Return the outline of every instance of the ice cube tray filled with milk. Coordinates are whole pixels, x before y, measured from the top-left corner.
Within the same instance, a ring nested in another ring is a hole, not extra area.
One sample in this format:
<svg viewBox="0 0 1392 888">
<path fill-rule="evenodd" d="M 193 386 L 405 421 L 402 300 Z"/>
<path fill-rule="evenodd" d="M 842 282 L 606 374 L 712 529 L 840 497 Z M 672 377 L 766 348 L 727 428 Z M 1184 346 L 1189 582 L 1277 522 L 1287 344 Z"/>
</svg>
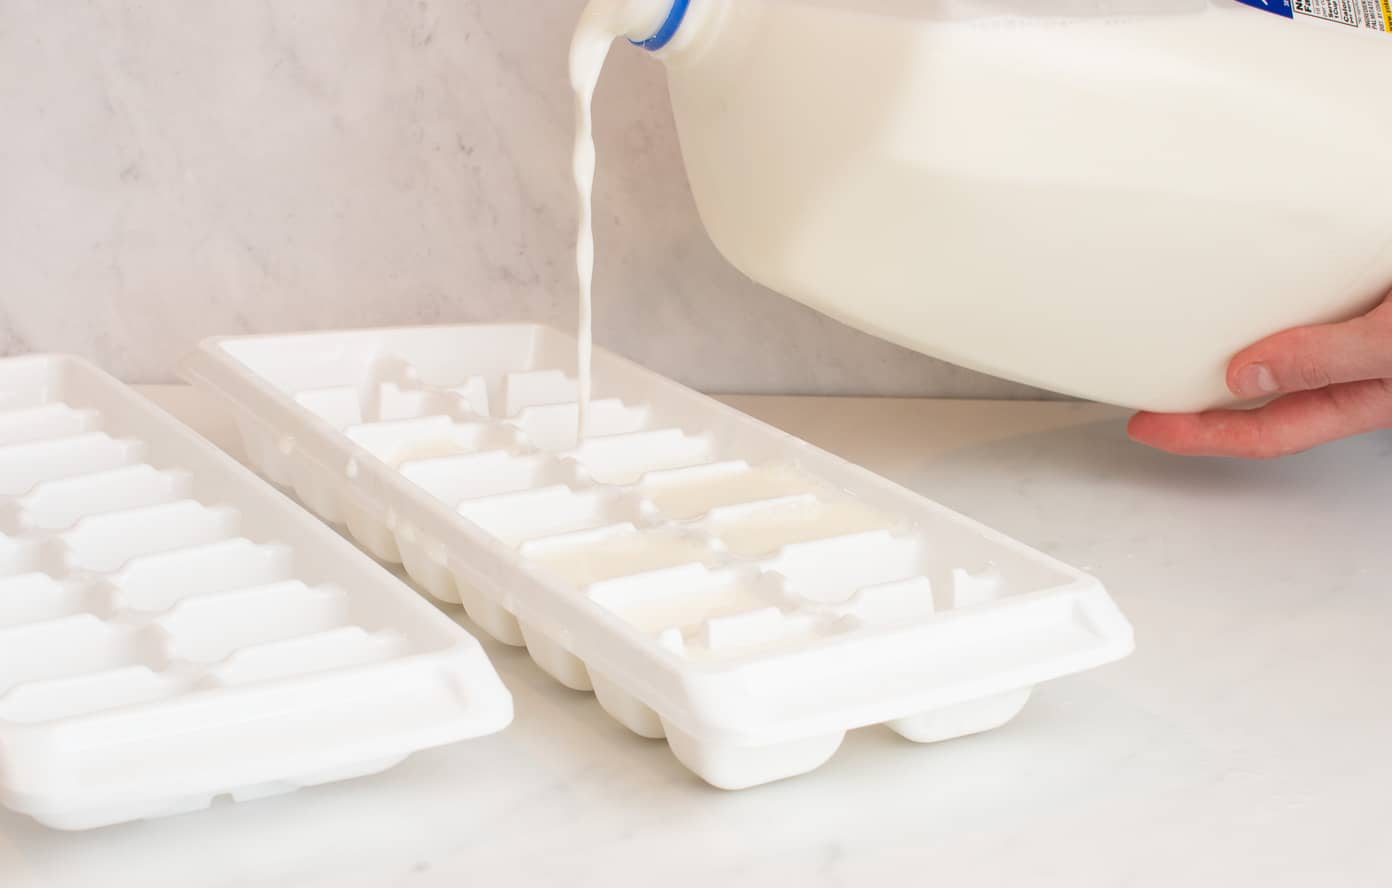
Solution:
<svg viewBox="0 0 1392 888">
<path fill-rule="evenodd" d="M 417 750 L 500 730 L 511 720 L 511 700 L 477 642 L 395 578 L 229 458 L 106 375 L 74 359 L 35 357 L 0 361 L 0 804 L 58 828 L 78 829 L 205 808 L 219 795 L 243 801 L 383 770 Z"/>
<path fill-rule="evenodd" d="M 606 712 L 640 735 L 667 740 L 680 761 L 715 786 L 741 788 L 813 770 L 833 754 L 847 730 L 883 723 L 914 741 L 936 741 L 993 728 L 1014 716 L 1037 683 L 1115 660 L 1131 650 L 1131 629 L 1097 581 L 855 466 L 606 352 L 596 352 L 589 436 L 578 444 L 574 338 L 539 325 L 440 327 L 213 340 L 185 363 L 185 376 L 231 403 L 249 452 L 265 476 L 288 487 L 325 520 L 345 527 L 378 558 L 399 562 L 431 596 L 461 605 L 483 629 L 508 644 L 525 644 L 538 665 L 568 687 L 594 691 Z"/>
</svg>

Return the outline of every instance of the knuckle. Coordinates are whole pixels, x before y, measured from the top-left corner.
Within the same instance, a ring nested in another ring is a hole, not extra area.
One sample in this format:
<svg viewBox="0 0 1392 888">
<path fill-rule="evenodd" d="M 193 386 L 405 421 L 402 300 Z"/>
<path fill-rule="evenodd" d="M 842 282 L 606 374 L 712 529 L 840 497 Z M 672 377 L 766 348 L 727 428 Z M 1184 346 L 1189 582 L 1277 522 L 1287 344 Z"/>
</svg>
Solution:
<svg viewBox="0 0 1392 888">
<path fill-rule="evenodd" d="M 1298 446 L 1292 442 L 1284 440 L 1271 440 L 1263 443 L 1257 457 L 1259 460 L 1273 461 L 1296 455 L 1310 448 L 1306 446 Z"/>
<path fill-rule="evenodd" d="M 1378 379 L 1378 398 L 1382 403 L 1382 422 L 1378 424 L 1384 429 L 1392 429 L 1392 379 Z"/>
<path fill-rule="evenodd" d="M 1380 330 L 1392 333 L 1392 293 L 1389 293 L 1388 297 L 1360 320 L 1372 325 Z"/>
<path fill-rule="evenodd" d="M 1376 406 L 1374 410 L 1378 427 L 1386 429 L 1392 429 L 1392 378 L 1383 378 L 1375 381 L 1372 386 L 1372 397 Z"/>
<path fill-rule="evenodd" d="M 1294 380 L 1303 390 L 1316 390 L 1326 388 L 1331 384 L 1331 376 L 1322 361 L 1310 356 L 1305 356 L 1296 360 L 1293 366 Z"/>
<path fill-rule="evenodd" d="M 1265 427 L 1255 426 L 1232 434 L 1231 442 L 1234 453 L 1254 460 L 1274 460 L 1284 455 L 1277 437 L 1269 433 Z"/>
<path fill-rule="evenodd" d="M 1380 415 L 1386 413 L 1392 414 L 1392 379 L 1381 378 L 1330 388 L 1330 397 L 1336 409 L 1342 414 L 1358 416 Z"/>
<path fill-rule="evenodd" d="M 1331 388 L 1328 393 L 1328 400 L 1338 414 L 1346 414 L 1360 408 L 1369 394 L 1374 390 L 1370 386 L 1356 383 Z"/>
<path fill-rule="evenodd" d="M 1274 461 L 1292 455 L 1296 451 L 1277 442 L 1263 441 L 1254 446 L 1252 458 L 1263 461 Z"/>
<path fill-rule="evenodd" d="M 1250 459 L 1265 461 L 1278 460 L 1301 452 L 1310 446 L 1296 429 L 1287 424 L 1274 421 L 1268 416 L 1265 421 L 1251 422 L 1232 437 L 1238 453 Z"/>
</svg>

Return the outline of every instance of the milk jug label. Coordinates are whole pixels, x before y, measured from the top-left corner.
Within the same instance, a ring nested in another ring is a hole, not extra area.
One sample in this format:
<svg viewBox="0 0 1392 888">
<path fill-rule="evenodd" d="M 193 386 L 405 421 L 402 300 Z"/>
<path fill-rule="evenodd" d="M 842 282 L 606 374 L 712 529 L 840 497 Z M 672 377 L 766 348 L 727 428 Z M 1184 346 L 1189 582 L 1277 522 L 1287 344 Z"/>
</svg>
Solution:
<svg viewBox="0 0 1392 888">
<path fill-rule="evenodd" d="M 1392 0 L 1237 0 L 1241 3 L 1292 19 L 1312 19 L 1344 26 L 1392 34 Z"/>
<path fill-rule="evenodd" d="M 1273 13 L 1281 15 L 1288 18 L 1293 18 L 1294 12 L 1291 0 L 1238 0 L 1238 2 L 1260 9 L 1264 9 Z"/>
</svg>

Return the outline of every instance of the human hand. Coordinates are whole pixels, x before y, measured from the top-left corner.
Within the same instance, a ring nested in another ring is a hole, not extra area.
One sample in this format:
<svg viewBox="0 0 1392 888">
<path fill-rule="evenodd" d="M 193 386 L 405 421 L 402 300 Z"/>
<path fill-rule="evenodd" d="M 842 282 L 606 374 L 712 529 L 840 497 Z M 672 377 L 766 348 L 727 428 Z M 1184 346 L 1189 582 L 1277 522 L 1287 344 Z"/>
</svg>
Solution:
<svg viewBox="0 0 1392 888">
<path fill-rule="evenodd" d="M 1279 396 L 1268 404 L 1254 410 L 1217 410 L 1199 414 L 1136 414 L 1127 429 L 1133 440 L 1177 454 L 1269 459 L 1297 453 L 1333 440 L 1392 427 L 1392 293 L 1386 300 L 1368 314 L 1348 322 L 1297 328 L 1274 335 L 1240 352 L 1229 365 L 1227 385 L 1237 396 L 1250 399 Z"/>
</svg>

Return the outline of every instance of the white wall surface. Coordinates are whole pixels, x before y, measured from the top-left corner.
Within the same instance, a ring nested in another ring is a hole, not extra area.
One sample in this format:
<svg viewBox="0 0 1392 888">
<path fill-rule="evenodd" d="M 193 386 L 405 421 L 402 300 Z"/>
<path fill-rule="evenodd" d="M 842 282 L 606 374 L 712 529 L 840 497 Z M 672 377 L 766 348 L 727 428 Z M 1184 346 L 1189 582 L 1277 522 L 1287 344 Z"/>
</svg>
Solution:
<svg viewBox="0 0 1392 888">
<path fill-rule="evenodd" d="M 82 353 L 132 382 L 170 379 L 177 357 L 203 335 L 371 325 L 522 319 L 574 324 L 573 200 L 568 165 L 573 120 L 563 57 L 581 0 L 179 0 L 0 0 L 0 354 L 44 350 Z M 746 281 L 719 257 L 701 228 L 683 176 L 660 67 L 634 50 L 620 49 L 601 88 L 597 113 L 600 145 L 597 342 L 707 391 L 1015 396 L 1030 392 L 918 356 L 852 331 Z"/>
</svg>

